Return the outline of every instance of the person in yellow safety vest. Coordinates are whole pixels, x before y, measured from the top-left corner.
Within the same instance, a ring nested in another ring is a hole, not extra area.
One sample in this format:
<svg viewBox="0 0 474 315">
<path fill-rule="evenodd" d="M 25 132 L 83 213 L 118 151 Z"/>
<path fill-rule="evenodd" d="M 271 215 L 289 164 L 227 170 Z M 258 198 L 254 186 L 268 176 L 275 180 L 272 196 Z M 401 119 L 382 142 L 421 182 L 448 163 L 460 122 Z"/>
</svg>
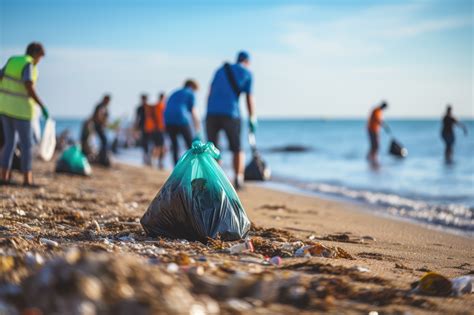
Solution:
<svg viewBox="0 0 474 315">
<path fill-rule="evenodd" d="M 32 126 L 31 122 L 33 118 L 36 104 L 40 106 L 42 110 L 43 116 L 47 119 L 49 115 L 47 109 L 36 93 L 35 86 L 38 76 L 37 65 L 45 53 L 43 46 L 37 42 L 33 42 L 28 45 L 25 55 L 13 56 L 9 58 L 6 64 L 0 72 L 0 113 L 5 141 L 2 155 L 0 161 L 0 184 L 9 184 L 11 177 L 11 170 L 12 160 L 18 136 L 21 153 L 21 170 L 24 176 L 23 181 L 23 185 L 28 186 L 34 186 L 33 182 L 32 167 Z"/>
</svg>

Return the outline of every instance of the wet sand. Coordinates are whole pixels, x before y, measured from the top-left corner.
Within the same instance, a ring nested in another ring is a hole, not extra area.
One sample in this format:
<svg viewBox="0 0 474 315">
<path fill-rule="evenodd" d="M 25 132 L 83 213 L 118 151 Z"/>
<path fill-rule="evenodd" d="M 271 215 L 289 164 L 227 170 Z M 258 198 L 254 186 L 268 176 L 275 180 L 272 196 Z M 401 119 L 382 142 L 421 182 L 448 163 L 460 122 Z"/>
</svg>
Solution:
<svg viewBox="0 0 474 315">
<path fill-rule="evenodd" d="M 96 286 L 76 285 L 74 281 L 85 282 L 75 276 L 67 281 L 72 291 L 87 298 L 89 310 L 99 313 L 118 314 L 117 305 L 123 306 L 121 311 L 133 309 L 135 313 L 183 313 L 193 309 L 190 305 L 198 305 L 204 313 L 242 313 L 277 314 L 326 312 L 333 313 L 366 313 L 376 311 L 384 313 L 469 314 L 474 307 L 473 295 L 458 297 L 433 297 L 409 294 L 411 284 L 428 271 L 434 271 L 451 278 L 474 273 L 474 243 L 472 239 L 429 229 L 418 225 L 374 215 L 357 205 L 286 193 L 249 185 L 239 195 L 250 219 L 254 225 L 251 234 L 256 251 L 248 255 L 231 255 L 224 250 L 232 244 L 213 242 L 206 245 L 172 240 L 147 238 L 138 222 L 169 173 L 119 164 L 108 170 L 95 167 L 91 178 L 54 174 L 52 164 L 35 162 L 36 182 L 44 186 L 37 190 L 11 186 L 0 188 L 0 307 L 16 307 L 21 310 L 37 307 L 46 313 L 63 302 L 45 304 L 39 301 L 63 294 L 56 282 L 55 288 L 34 280 L 53 257 L 63 257 L 63 263 L 95 279 Z M 350 255 L 335 258 L 313 257 L 289 257 L 294 251 L 281 251 L 282 244 L 297 242 L 312 244 L 320 243 L 331 249 L 339 248 Z M 278 254 L 284 257 L 281 265 L 273 266 L 265 263 L 262 256 Z M 181 295 L 188 305 L 182 309 L 169 301 Z M 89 269 L 99 257 L 107 270 Z M 143 272 L 127 273 L 125 266 L 131 271 L 142 265 Z M 131 287 L 127 291 L 115 289 L 115 285 Z M 37 253 L 42 258 L 32 261 L 31 253 Z M 144 283 L 150 286 L 149 291 L 140 289 Z M 157 295 L 170 297 L 164 303 Z M 369 268 L 369 272 L 365 272 L 356 266 Z M 181 293 L 173 296 L 173 287 Z M 32 294 L 40 291 L 48 297 Z M 125 279 L 119 275 L 124 272 L 129 276 Z M 123 260 L 122 267 L 114 264 Z M 14 288 L 6 291 L 7 284 Z M 80 248 L 79 253 L 70 248 Z M 41 238 L 55 241 L 49 243 Z M 110 279 L 106 275 L 116 275 Z"/>
</svg>

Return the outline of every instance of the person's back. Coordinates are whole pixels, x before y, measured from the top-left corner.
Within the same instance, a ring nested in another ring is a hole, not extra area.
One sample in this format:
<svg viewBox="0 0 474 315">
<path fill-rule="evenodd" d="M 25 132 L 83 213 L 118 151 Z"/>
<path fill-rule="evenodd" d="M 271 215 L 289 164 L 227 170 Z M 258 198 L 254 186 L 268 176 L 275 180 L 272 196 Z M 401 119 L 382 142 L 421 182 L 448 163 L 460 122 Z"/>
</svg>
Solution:
<svg viewBox="0 0 474 315">
<path fill-rule="evenodd" d="M 381 123 L 380 125 L 380 123 L 383 119 L 383 112 L 381 108 L 380 107 L 376 107 L 372 112 L 368 121 L 368 130 L 371 132 L 378 133 L 380 130 Z"/>
<path fill-rule="evenodd" d="M 207 113 L 213 115 L 222 115 L 234 118 L 240 117 L 239 99 L 230 82 L 224 65 L 217 70 L 212 81 L 208 102 L 208 106 Z M 238 88 L 239 92 L 251 94 L 252 77 L 251 72 L 239 63 L 231 64 L 229 68 Z"/>
<path fill-rule="evenodd" d="M 190 124 L 190 113 L 193 107 L 194 103 L 194 94 L 190 88 L 184 87 L 173 92 L 166 103 L 166 107 L 164 111 L 164 117 L 166 125 L 170 125 L 181 126 Z"/>
<path fill-rule="evenodd" d="M 217 70 L 212 81 L 209 94 L 207 107 L 206 128 L 208 140 L 213 143 L 219 150 L 219 132 L 224 130 L 229 147 L 233 154 L 234 182 L 234 186 L 237 190 L 242 186 L 244 175 L 243 175 L 245 155 L 241 147 L 241 121 L 239 103 L 239 97 L 241 93 L 246 94 L 246 100 L 249 117 L 249 133 L 255 133 L 257 123 L 254 108 L 255 107 L 252 92 L 252 77 L 251 72 L 247 69 L 250 64 L 250 58 L 248 52 L 242 51 L 238 53 L 236 63 L 232 65 L 226 63 Z"/>
<path fill-rule="evenodd" d="M 452 114 L 447 114 L 443 117 L 442 122 L 442 135 L 445 135 L 449 136 L 454 134 L 454 127 L 456 123 L 457 122 L 455 118 L 450 115 Z"/>
<path fill-rule="evenodd" d="M 164 100 L 160 100 L 157 104 L 153 105 L 144 105 L 144 128 L 145 132 L 149 133 L 156 132 L 163 132 L 165 128 L 164 115 L 164 111 L 165 107 Z"/>
</svg>

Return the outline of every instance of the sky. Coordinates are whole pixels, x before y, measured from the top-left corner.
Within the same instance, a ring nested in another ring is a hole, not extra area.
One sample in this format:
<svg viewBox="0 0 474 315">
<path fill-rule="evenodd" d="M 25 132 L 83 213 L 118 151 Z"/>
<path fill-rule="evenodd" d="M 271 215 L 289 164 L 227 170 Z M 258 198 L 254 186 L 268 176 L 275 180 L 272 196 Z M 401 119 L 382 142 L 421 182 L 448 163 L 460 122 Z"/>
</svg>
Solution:
<svg viewBox="0 0 474 315">
<path fill-rule="evenodd" d="M 39 65 L 38 93 L 54 117 L 83 117 L 91 113 L 93 107 L 105 92 L 112 94 L 111 113 L 115 116 L 132 117 L 141 93 L 148 93 L 153 102 L 161 91 L 169 93 L 180 87 L 186 78 L 195 78 L 200 84 L 196 105 L 201 115 L 205 115 L 207 95 L 214 71 L 226 61 L 234 61 L 238 50 L 247 50 L 251 56 L 250 70 L 253 74 L 253 89 L 259 117 L 284 118 L 359 118 L 367 116 L 371 107 L 386 99 L 390 106 L 386 117 L 414 118 L 437 117 L 443 114 L 447 103 L 452 103 L 456 116 L 474 118 L 473 89 L 473 1 L 450 0 L 434 1 L 265 1 L 261 0 L 193 1 L 92 1 L 0 0 L 0 62 L 3 66 L 9 56 L 23 54 L 27 44 L 33 40 L 42 42 L 46 49 L 46 56 Z M 242 98 L 241 107 L 245 117 L 245 105 Z"/>
</svg>

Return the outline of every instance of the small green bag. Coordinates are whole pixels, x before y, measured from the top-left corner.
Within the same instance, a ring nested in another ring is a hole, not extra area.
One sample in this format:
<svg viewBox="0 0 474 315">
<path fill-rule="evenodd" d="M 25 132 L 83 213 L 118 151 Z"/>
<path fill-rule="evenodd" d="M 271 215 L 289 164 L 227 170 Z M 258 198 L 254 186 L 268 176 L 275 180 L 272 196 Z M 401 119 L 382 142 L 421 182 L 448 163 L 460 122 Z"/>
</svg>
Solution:
<svg viewBox="0 0 474 315">
<path fill-rule="evenodd" d="M 181 157 L 172 173 L 154 199 L 141 219 L 141 223 L 148 236 L 163 236 L 173 238 L 181 238 L 192 240 L 206 241 L 207 237 L 214 238 L 219 237 L 224 240 L 236 240 L 245 237 L 250 228 L 250 222 L 236 192 L 216 160 L 219 156 L 219 152 L 211 142 L 204 144 L 199 141 L 195 141 L 190 149 Z"/>
<path fill-rule="evenodd" d="M 86 157 L 83 153 L 79 145 L 73 145 L 64 151 L 59 159 L 56 164 L 56 172 L 61 173 L 67 173 L 87 176 L 91 175 L 92 171 L 91 167 Z"/>
</svg>

